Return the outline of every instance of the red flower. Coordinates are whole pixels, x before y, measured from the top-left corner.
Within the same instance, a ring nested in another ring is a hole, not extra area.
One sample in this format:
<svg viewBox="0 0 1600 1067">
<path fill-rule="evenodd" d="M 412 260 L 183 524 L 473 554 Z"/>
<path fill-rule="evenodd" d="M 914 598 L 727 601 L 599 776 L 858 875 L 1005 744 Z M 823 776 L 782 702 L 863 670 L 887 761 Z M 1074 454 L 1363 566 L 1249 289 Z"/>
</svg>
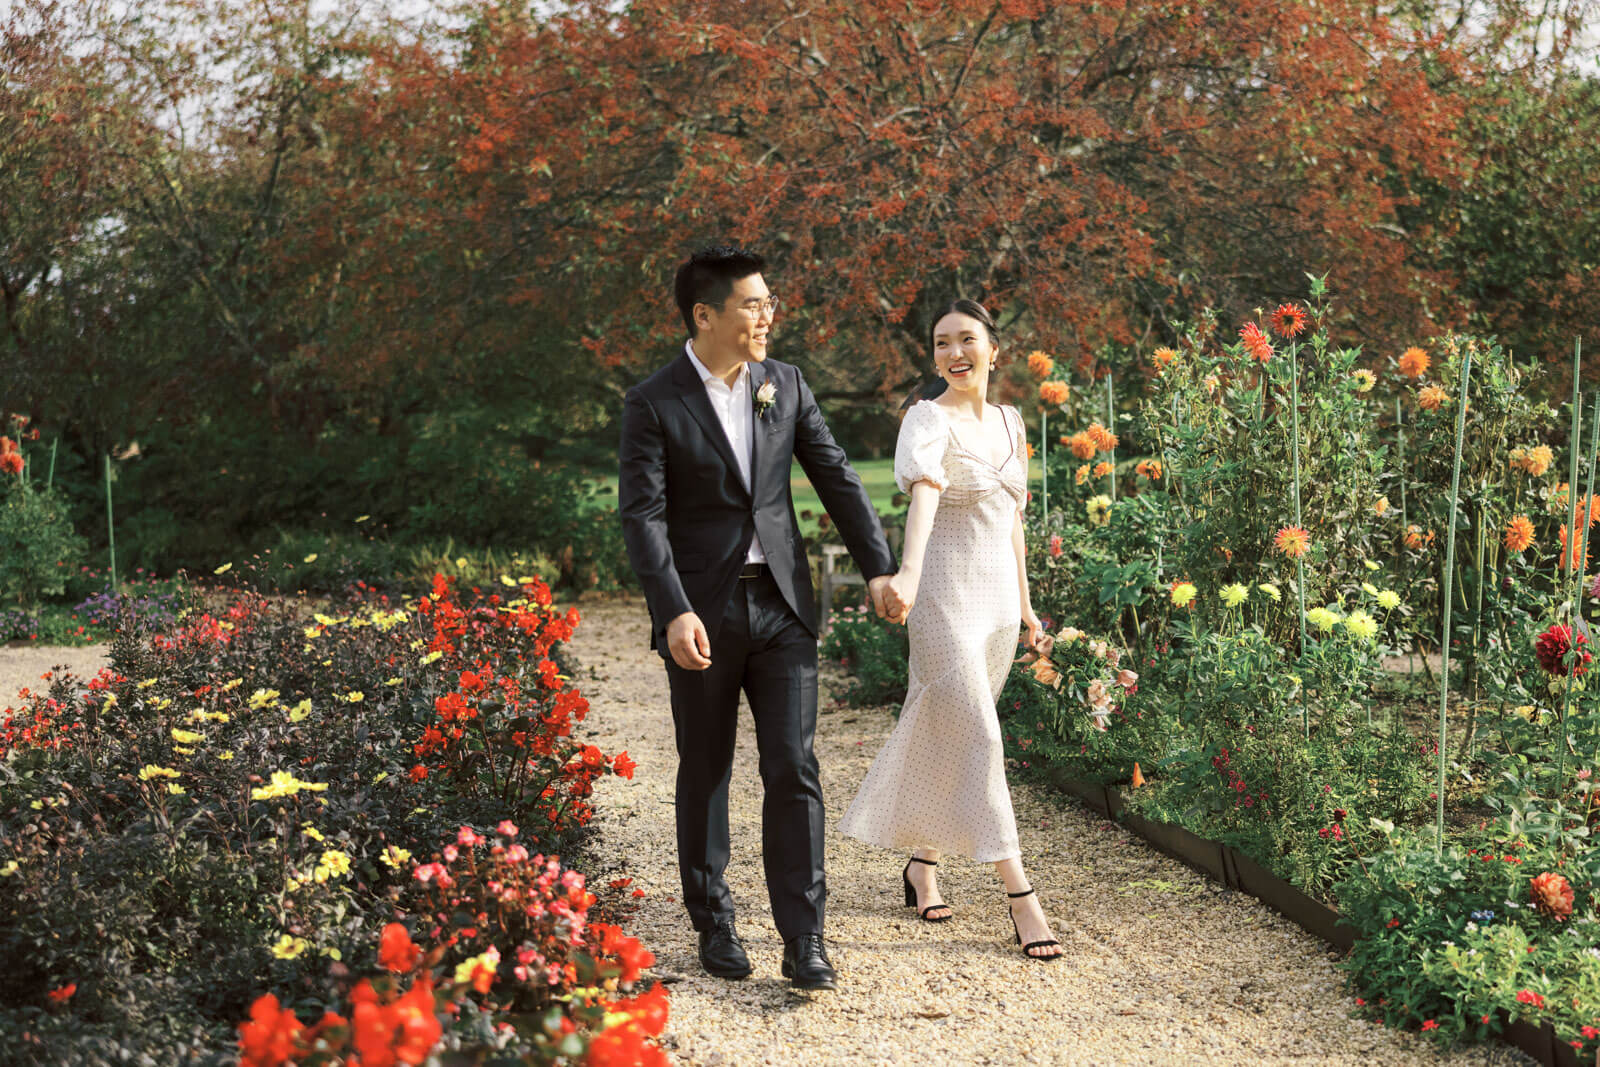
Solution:
<svg viewBox="0 0 1600 1067">
<path fill-rule="evenodd" d="M 420 782 L 426 779 L 428 775 L 427 767 L 419 763 L 409 770 L 409 777 L 415 782 Z"/>
<path fill-rule="evenodd" d="M 413 943 L 405 926 L 397 922 L 391 922 L 385 926 L 381 935 L 379 959 L 380 964 L 388 970 L 395 973 L 407 973 L 415 967 L 422 954 L 422 949 Z"/>
<path fill-rule="evenodd" d="M 1421 1028 L 1424 1032 L 1438 1029 L 1439 1023 L 1435 1020 L 1430 1019 L 1423 1022 Z"/>
<path fill-rule="evenodd" d="M 1519 1003 L 1527 1004 L 1536 1009 L 1542 1009 L 1546 1006 L 1544 998 L 1539 994 L 1525 989 L 1518 992 L 1516 998 Z"/>
<path fill-rule="evenodd" d="M 637 763 L 627 756 L 627 752 L 623 751 L 614 757 L 612 763 L 612 769 L 617 776 L 627 779 L 632 779 Z"/>
<path fill-rule="evenodd" d="M 1569 626 L 1554 624 L 1537 638 L 1535 648 L 1536 655 L 1542 668 L 1552 675 L 1565 675 L 1568 669 L 1564 661 L 1572 647 L 1572 631 Z M 1582 676 L 1593 656 L 1580 647 L 1588 642 L 1585 636 L 1580 633 L 1576 635 L 1576 643 L 1580 648 L 1580 661 L 1572 673 Z"/>
<path fill-rule="evenodd" d="M 1307 328 L 1308 318 L 1304 310 L 1293 304 L 1282 304 L 1270 315 L 1270 324 L 1273 331 L 1282 337 L 1291 338 L 1296 337 Z"/>
<path fill-rule="evenodd" d="M 1273 354 L 1273 349 L 1270 341 L 1267 336 L 1256 323 L 1251 322 L 1246 324 L 1240 331 L 1240 339 L 1248 356 L 1262 363 L 1268 362 Z"/>
<path fill-rule="evenodd" d="M 276 1067 L 292 1058 L 296 1048 L 296 1038 L 303 1028 L 291 1010 L 283 1009 L 274 994 L 265 994 L 254 1002 L 250 1010 L 250 1021 L 239 1024 L 241 1056 L 241 1067 Z"/>
<path fill-rule="evenodd" d="M 47 995 L 55 1004 L 63 1004 L 75 994 L 76 990 L 76 983 L 71 983 L 53 990 L 48 991 Z"/>
</svg>

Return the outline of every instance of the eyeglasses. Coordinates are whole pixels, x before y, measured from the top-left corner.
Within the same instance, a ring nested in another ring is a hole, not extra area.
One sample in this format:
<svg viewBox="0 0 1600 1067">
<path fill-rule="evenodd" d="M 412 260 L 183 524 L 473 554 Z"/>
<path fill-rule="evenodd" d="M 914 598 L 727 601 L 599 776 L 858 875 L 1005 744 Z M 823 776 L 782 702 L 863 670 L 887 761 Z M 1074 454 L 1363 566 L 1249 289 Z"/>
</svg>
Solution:
<svg viewBox="0 0 1600 1067">
<path fill-rule="evenodd" d="M 779 306 L 779 297 L 773 295 L 762 301 L 749 301 L 733 306 L 737 309 L 755 318 L 760 318 L 763 314 L 770 315 L 775 315 Z M 711 306 L 726 310 L 726 302 L 722 304 L 707 304 Z"/>
</svg>

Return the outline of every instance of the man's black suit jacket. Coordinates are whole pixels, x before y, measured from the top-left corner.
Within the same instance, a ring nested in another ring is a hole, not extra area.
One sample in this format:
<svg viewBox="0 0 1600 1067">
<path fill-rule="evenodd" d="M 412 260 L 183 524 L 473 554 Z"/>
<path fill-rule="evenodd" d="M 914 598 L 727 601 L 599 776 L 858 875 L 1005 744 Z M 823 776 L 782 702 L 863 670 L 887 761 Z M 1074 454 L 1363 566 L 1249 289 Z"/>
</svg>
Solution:
<svg viewBox="0 0 1600 1067">
<path fill-rule="evenodd" d="M 744 488 L 731 446 L 688 354 L 684 353 L 626 393 L 620 449 L 619 509 L 630 563 L 642 583 L 652 621 L 652 646 L 666 655 L 666 624 L 689 610 L 699 615 L 714 643 L 754 532 L 758 532 L 771 572 L 789 605 L 814 635 L 818 631 L 815 596 L 790 492 L 791 457 L 798 460 L 865 578 L 894 572 L 896 565 L 867 492 L 828 429 L 814 397 L 797 367 L 772 359 L 748 363 L 751 398 L 769 381 L 777 392 L 772 407 L 752 417 L 753 439 L 751 490 Z"/>
</svg>

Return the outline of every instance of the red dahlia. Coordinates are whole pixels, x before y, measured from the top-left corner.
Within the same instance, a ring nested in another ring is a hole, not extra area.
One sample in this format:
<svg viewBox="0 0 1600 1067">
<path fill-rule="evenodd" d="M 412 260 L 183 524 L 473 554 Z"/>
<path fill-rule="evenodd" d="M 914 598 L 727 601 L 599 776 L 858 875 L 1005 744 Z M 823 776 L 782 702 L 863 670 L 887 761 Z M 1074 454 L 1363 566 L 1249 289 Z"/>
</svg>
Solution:
<svg viewBox="0 0 1600 1067">
<path fill-rule="evenodd" d="M 1573 913 L 1574 901 L 1574 892 L 1571 886 L 1563 876 L 1554 872 L 1544 872 L 1532 879 L 1530 886 L 1530 895 L 1536 908 L 1559 921 L 1570 917 Z"/>
<path fill-rule="evenodd" d="M 1268 362 L 1273 354 L 1273 348 L 1269 339 L 1256 323 L 1251 322 L 1246 324 L 1240 331 L 1240 339 L 1248 356 L 1262 363 Z"/>
<path fill-rule="evenodd" d="M 1270 316 L 1270 328 L 1281 337 L 1290 338 L 1296 337 L 1307 328 L 1308 318 L 1304 310 L 1297 305 L 1291 304 L 1282 304 Z"/>
<path fill-rule="evenodd" d="M 1568 670 L 1565 659 L 1573 645 L 1573 636 L 1570 626 L 1554 624 L 1537 638 L 1535 646 L 1536 655 L 1542 668 L 1552 675 L 1564 675 Z M 1581 649 L 1588 639 L 1580 632 L 1576 637 L 1576 644 L 1580 647 L 1580 658 L 1573 675 L 1583 675 L 1592 659 L 1592 655 Z"/>
</svg>

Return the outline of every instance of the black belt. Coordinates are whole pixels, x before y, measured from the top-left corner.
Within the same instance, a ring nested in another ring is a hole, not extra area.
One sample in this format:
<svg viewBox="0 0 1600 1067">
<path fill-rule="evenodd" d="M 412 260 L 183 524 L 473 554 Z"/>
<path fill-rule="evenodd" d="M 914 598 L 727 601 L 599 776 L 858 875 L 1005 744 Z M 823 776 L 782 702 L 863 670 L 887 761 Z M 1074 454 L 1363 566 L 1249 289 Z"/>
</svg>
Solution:
<svg viewBox="0 0 1600 1067">
<path fill-rule="evenodd" d="M 765 576 L 769 571 L 768 565 L 764 563 L 746 563 L 740 571 L 739 576 L 740 580 L 759 578 Z"/>
</svg>

